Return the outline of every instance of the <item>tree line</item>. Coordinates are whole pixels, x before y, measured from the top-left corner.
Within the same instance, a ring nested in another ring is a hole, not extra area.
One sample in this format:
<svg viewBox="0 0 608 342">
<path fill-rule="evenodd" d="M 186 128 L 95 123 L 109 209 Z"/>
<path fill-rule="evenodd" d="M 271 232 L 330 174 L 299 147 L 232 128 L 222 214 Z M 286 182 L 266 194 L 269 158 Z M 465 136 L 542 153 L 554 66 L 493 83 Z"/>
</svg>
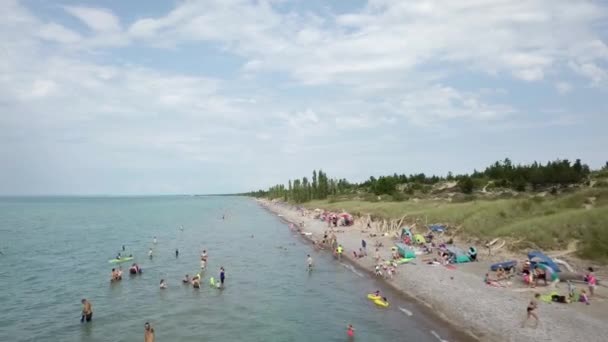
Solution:
<svg viewBox="0 0 608 342">
<path fill-rule="evenodd" d="M 472 174 L 454 175 L 450 172 L 445 176 L 428 176 L 423 173 L 409 175 L 396 173 L 388 176 L 372 177 L 362 183 L 352 183 L 344 179 L 329 178 L 325 172 L 313 170 L 311 180 L 305 177 L 301 179 L 289 180 L 287 185 L 281 184 L 273 186 L 266 190 L 260 190 L 247 194 L 253 196 L 274 199 L 278 198 L 298 203 L 326 199 L 330 196 L 342 195 L 350 193 L 367 193 L 377 195 L 389 195 L 398 196 L 404 193 L 412 194 L 417 190 L 423 191 L 431 186 L 440 182 L 455 182 L 462 193 L 472 193 L 479 184 L 491 184 L 495 187 L 508 188 L 518 191 L 536 190 L 552 186 L 565 186 L 582 182 L 587 179 L 591 171 L 588 165 L 583 164 L 579 158 L 573 163 L 566 159 L 551 161 L 544 164 L 536 162 L 529 164 L 522 164 L 514 165 L 509 158 L 502 161 L 498 161 L 481 171 L 474 170 Z"/>
</svg>

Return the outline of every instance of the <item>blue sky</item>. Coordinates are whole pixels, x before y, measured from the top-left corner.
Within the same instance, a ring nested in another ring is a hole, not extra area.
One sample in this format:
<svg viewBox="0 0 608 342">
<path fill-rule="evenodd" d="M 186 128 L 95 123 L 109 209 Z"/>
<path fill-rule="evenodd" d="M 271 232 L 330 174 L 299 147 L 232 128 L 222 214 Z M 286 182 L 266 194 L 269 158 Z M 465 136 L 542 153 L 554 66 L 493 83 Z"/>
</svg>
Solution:
<svg viewBox="0 0 608 342">
<path fill-rule="evenodd" d="M 0 2 L 0 162 L 0 194 L 152 194 L 237 192 L 261 188 L 323 168 L 330 176 L 360 181 L 372 175 L 421 172 L 439 174 L 469 172 L 506 157 L 518 162 L 580 158 L 596 169 L 608 161 L 608 100 L 608 3 L 562 0 L 499 1 L 379 0 L 360 1 L 282 0 L 134 1 L 77 1 L 5 0 Z"/>
</svg>

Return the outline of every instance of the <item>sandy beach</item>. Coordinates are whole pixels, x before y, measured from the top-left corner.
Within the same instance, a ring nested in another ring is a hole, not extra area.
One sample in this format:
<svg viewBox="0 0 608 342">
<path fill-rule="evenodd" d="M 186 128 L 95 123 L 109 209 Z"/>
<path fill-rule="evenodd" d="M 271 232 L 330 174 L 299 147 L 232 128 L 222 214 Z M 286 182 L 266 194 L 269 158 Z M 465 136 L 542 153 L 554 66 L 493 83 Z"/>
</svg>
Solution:
<svg viewBox="0 0 608 342">
<path fill-rule="evenodd" d="M 541 302 L 538 311 L 540 323 L 536 329 L 531 327 L 521 328 L 521 324 L 526 315 L 526 307 L 535 292 L 542 294 L 550 293 L 551 289 L 542 286 L 535 289 L 528 289 L 522 286 L 520 278 L 514 278 L 511 285 L 505 288 L 488 286 L 483 281 L 483 277 L 492 261 L 484 260 L 480 252 L 481 262 L 461 264 L 449 269 L 440 265 L 425 265 L 419 256 L 415 262 L 399 266 L 393 278 L 385 281 L 392 287 L 426 306 L 453 325 L 481 341 L 605 341 L 608 334 L 608 307 L 605 300 L 605 289 L 599 289 L 600 295 L 588 306 L 581 303 L 562 304 Z M 382 258 L 390 259 L 390 248 L 394 242 L 390 237 L 368 237 L 374 230 L 367 230 L 356 222 L 353 226 L 336 228 L 337 241 L 344 247 L 344 257 L 373 277 L 375 262 L 373 258 L 374 246 L 378 241 L 384 245 L 379 250 Z M 303 236 L 312 241 L 322 239 L 323 234 L 328 228 L 326 223 L 314 218 L 311 213 L 305 214 L 294 207 L 285 203 L 259 200 L 259 204 L 286 220 L 302 227 Z M 352 251 L 359 251 L 362 239 L 366 240 L 368 257 L 354 259 Z M 557 290 L 563 295 L 566 291 L 566 285 L 562 283 Z M 577 284 L 577 288 L 583 288 L 585 284 Z"/>
</svg>

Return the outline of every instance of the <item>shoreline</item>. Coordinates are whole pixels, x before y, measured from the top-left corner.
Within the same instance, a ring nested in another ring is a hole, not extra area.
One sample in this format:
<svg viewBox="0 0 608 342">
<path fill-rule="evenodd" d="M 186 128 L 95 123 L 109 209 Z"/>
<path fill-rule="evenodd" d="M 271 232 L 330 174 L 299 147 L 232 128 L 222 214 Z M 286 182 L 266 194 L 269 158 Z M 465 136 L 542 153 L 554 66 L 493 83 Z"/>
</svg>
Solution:
<svg viewBox="0 0 608 342">
<path fill-rule="evenodd" d="M 521 323 L 525 317 L 525 308 L 532 296 L 532 292 L 526 289 L 498 288 L 487 286 L 482 279 L 482 272 L 487 272 L 487 263 L 480 262 L 456 265 L 456 269 L 448 269 L 442 266 L 431 266 L 420 263 L 400 265 L 393 279 L 376 278 L 373 269 L 375 263 L 372 259 L 373 249 L 373 242 L 383 242 L 384 246 L 380 250 L 381 257 L 388 259 L 393 241 L 388 237 L 379 236 L 371 238 L 366 235 L 375 231 L 367 230 L 355 224 L 349 227 L 338 227 L 337 237 L 339 243 L 345 248 L 344 261 L 378 281 L 399 295 L 415 303 L 431 317 L 436 317 L 443 321 L 458 334 L 477 341 L 570 341 L 574 340 L 603 341 L 608 332 L 605 322 L 592 311 L 586 312 L 584 307 L 575 309 L 569 306 L 583 305 L 581 303 L 563 304 L 541 303 L 539 311 L 541 322 L 538 329 L 521 328 Z M 300 234 L 306 241 L 311 242 L 322 237 L 323 231 L 329 229 L 325 223 L 303 214 L 295 208 L 286 203 L 255 199 L 258 204 L 284 221 L 297 225 L 304 223 L 302 231 L 312 233 L 310 236 Z M 365 239 L 368 243 L 367 247 L 369 256 L 359 259 L 352 258 L 352 250 L 358 251 L 361 239 Z M 551 290 L 540 287 L 532 290 L 543 294 Z M 603 304 L 600 298 L 595 306 Z M 558 290 L 564 291 L 565 283 Z"/>
<path fill-rule="evenodd" d="M 337 261 L 341 263 L 345 262 L 355 268 L 366 276 L 369 276 L 369 280 L 375 281 L 380 283 L 385 287 L 390 289 L 396 295 L 415 305 L 417 310 L 425 314 L 428 318 L 441 320 L 451 332 L 452 336 L 464 338 L 456 341 L 482 341 L 482 339 L 473 332 L 459 325 L 454 321 L 449 319 L 446 315 L 434 308 L 432 304 L 405 291 L 397 285 L 382 277 L 376 277 L 373 271 L 346 253 Z M 267 204 L 268 202 L 257 199 L 259 205 L 270 213 L 276 215 L 279 219 L 287 224 L 299 225 L 298 223 L 291 220 Z M 314 234 L 310 236 L 299 233 L 299 237 L 303 239 L 305 243 L 314 244 Z M 332 253 L 325 249 L 318 252 Z"/>
</svg>

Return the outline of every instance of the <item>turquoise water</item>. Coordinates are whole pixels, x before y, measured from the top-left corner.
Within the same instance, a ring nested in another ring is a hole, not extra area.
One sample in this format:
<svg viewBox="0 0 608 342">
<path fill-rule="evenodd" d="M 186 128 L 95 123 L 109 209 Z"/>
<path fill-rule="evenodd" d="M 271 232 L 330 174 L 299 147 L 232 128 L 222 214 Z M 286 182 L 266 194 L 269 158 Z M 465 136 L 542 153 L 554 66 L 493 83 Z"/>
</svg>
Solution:
<svg viewBox="0 0 608 342">
<path fill-rule="evenodd" d="M 149 321 L 155 328 L 158 341 L 347 341 L 345 330 L 347 323 L 355 325 L 357 341 L 438 341 L 431 331 L 452 342 L 457 335 L 417 309 L 415 305 L 394 294 L 391 309 L 378 309 L 364 295 L 379 286 L 373 279 L 357 275 L 325 253 L 317 253 L 289 230 L 284 223 L 249 199 L 233 197 L 185 197 L 112 198 L 0 198 L 0 268 L 0 341 L 131 341 L 143 339 L 143 323 Z M 204 285 L 199 291 L 181 284 L 181 277 L 199 270 L 199 256 L 202 249 L 208 249 L 209 263 L 205 278 L 218 277 L 220 265 L 226 268 L 226 288 L 220 291 Z M 142 276 L 130 277 L 127 273 L 121 282 L 109 284 L 111 266 L 107 261 L 115 256 L 123 244 L 145 271 Z M 82 297 L 89 298 L 93 305 L 94 317 L 91 324 L 79 324 Z M 313 253 L 316 266 L 313 272 L 306 272 L 306 256 Z M 159 281 L 165 277 L 170 287 L 159 291 Z M 411 317 L 398 310 L 399 305 L 413 312 Z M 154 247 L 154 259 L 147 259 L 147 250 Z M 179 259 L 174 256 L 175 247 L 180 249 Z M 157 236 L 158 244 L 152 244 L 153 236 Z"/>
</svg>

